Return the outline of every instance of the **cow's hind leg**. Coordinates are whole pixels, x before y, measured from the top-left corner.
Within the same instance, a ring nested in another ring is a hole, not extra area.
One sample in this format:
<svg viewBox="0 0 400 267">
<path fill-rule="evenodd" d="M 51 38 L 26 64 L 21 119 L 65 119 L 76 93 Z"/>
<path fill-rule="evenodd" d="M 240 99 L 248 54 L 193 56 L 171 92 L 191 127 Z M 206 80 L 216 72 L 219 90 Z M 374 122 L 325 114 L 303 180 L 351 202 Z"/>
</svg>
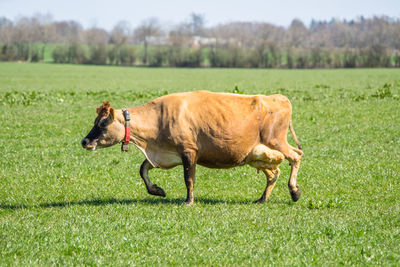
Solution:
<svg viewBox="0 0 400 267">
<path fill-rule="evenodd" d="M 265 175 L 266 175 L 267 181 L 267 185 L 262 196 L 257 200 L 253 203 L 262 203 L 269 199 L 270 196 L 273 189 L 280 174 L 280 169 L 278 168 L 274 170 L 264 169 L 262 170 Z"/>
<path fill-rule="evenodd" d="M 297 183 L 297 176 L 300 165 L 301 159 L 303 153 L 301 150 L 291 147 L 293 146 L 288 145 L 287 147 L 284 151 L 280 151 L 285 155 L 285 158 L 289 161 L 291 166 L 291 170 L 290 177 L 288 183 L 289 191 L 291 195 L 292 201 L 297 202 L 301 195 L 301 189 L 300 191 L 299 186 Z"/>
<path fill-rule="evenodd" d="M 297 174 L 300 166 L 301 156 L 299 156 L 289 160 L 291 165 L 291 172 L 288 184 L 289 190 L 293 201 L 296 202 L 297 202 L 301 195 L 301 189 L 300 191 L 299 186 L 297 183 Z"/>
<path fill-rule="evenodd" d="M 287 143 L 286 144 L 282 144 L 278 142 L 271 142 L 270 145 L 272 148 L 277 150 L 281 152 L 289 162 L 291 166 L 291 170 L 290 177 L 288 183 L 289 191 L 291 195 L 291 197 L 294 202 L 298 201 L 301 195 L 301 189 L 300 191 L 299 186 L 297 183 L 297 174 L 300 166 L 301 158 L 303 154 L 303 152 L 299 149 L 295 148 L 291 146 Z"/>
<path fill-rule="evenodd" d="M 155 184 L 152 184 L 148 176 L 148 171 L 153 168 L 149 161 L 146 159 L 142 164 L 140 168 L 140 175 L 144 182 L 146 186 L 148 193 L 152 195 L 160 196 L 165 197 L 166 195 L 163 189 Z"/>
</svg>

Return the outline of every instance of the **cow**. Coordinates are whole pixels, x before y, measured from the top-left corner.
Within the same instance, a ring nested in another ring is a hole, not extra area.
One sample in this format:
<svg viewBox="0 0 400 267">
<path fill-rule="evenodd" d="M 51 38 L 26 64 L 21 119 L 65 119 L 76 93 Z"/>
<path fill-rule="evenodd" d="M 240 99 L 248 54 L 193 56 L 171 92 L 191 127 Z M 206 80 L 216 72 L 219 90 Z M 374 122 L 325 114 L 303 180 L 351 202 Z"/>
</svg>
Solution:
<svg viewBox="0 0 400 267">
<path fill-rule="evenodd" d="M 187 194 L 185 204 L 191 205 L 194 201 L 194 189 L 196 164 L 211 168 L 230 168 L 247 164 L 264 173 L 267 181 L 266 187 L 261 197 L 254 202 L 261 203 L 268 200 L 280 173 L 279 165 L 286 159 L 291 166 L 291 171 L 288 185 L 292 200 L 296 202 L 300 198 L 301 192 L 297 183 L 297 175 L 303 153 L 293 128 L 291 119 L 292 107 L 288 98 L 280 94 L 270 95 L 243 95 L 228 93 L 218 93 L 206 91 L 195 91 L 166 95 L 155 99 L 144 105 L 123 109 L 115 109 L 111 107 L 109 102 L 104 102 L 97 110 L 97 116 L 94 122 L 94 126 L 86 137 L 82 139 L 81 144 L 86 150 L 94 150 L 122 143 L 122 149 L 127 151 L 128 143 L 133 144 L 144 154 L 145 158 L 140 168 L 140 175 L 143 180 L 149 194 L 165 197 L 166 195 L 163 189 L 150 181 L 147 172 L 153 168 L 169 169 L 183 164 L 184 179 L 187 190 Z M 290 145 L 286 139 L 289 128 L 298 148 Z"/>
</svg>

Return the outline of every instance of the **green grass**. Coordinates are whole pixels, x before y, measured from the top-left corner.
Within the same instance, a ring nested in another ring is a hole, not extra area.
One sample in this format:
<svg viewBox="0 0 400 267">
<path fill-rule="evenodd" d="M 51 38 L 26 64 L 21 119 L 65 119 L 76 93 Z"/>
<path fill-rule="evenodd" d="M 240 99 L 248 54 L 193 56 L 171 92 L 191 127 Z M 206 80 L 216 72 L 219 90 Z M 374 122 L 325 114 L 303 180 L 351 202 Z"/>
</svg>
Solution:
<svg viewBox="0 0 400 267">
<path fill-rule="evenodd" d="M 400 69 L 307 70 L 189 69 L 164 69 L 42 64 L 0 63 L 0 265 L 217 265 L 398 265 L 400 261 L 400 140 Z M 281 167 L 282 172 L 269 201 L 263 205 L 251 204 L 265 189 L 265 177 L 248 166 L 223 171 L 198 167 L 195 188 L 195 205 L 190 207 L 181 205 L 186 196 L 182 167 L 166 171 L 150 170 L 151 180 L 165 189 L 167 198 L 159 198 L 148 195 L 138 173 L 143 157 L 133 146 L 128 153 L 121 153 L 119 146 L 92 152 L 82 150 L 79 141 L 90 129 L 95 116 L 95 108 L 107 99 L 116 108 L 142 104 L 165 93 L 202 89 L 231 92 L 236 88 L 243 93 L 283 93 L 292 100 L 294 128 L 305 152 L 298 178 L 303 194 L 297 203 L 291 203 L 287 185 L 290 168 L 286 162 Z"/>
</svg>

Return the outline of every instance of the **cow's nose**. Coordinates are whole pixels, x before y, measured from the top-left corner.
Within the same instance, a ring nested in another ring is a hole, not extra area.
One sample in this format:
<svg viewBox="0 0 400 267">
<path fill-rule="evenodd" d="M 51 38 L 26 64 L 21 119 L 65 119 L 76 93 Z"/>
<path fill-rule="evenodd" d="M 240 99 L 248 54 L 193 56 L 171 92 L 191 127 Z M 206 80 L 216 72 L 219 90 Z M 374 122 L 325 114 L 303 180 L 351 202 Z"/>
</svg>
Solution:
<svg viewBox="0 0 400 267">
<path fill-rule="evenodd" d="M 82 147 L 85 148 L 86 148 L 89 142 L 88 138 L 85 138 L 81 140 Z"/>
</svg>

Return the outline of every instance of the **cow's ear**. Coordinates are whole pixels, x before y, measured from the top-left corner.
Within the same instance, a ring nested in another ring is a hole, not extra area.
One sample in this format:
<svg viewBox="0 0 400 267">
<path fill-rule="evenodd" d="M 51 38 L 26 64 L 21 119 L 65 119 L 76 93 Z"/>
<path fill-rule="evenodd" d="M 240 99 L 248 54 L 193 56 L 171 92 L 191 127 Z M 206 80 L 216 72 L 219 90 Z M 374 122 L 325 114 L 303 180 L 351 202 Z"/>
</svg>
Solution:
<svg viewBox="0 0 400 267">
<path fill-rule="evenodd" d="M 116 118 L 116 112 L 114 108 L 110 108 L 110 116 L 112 119 L 113 120 L 117 119 Z"/>
</svg>

